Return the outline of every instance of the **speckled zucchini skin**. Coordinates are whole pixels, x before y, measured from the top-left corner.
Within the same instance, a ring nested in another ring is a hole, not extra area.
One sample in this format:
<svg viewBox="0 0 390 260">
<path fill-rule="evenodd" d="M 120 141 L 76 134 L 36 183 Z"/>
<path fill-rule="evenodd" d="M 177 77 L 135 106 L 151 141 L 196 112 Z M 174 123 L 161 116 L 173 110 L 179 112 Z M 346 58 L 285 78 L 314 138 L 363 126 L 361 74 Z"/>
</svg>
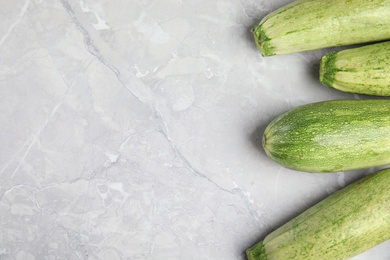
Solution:
<svg viewBox="0 0 390 260">
<path fill-rule="evenodd" d="M 272 160 L 285 167 L 296 170 L 308 172 L 334 172 L 366 168 L 383 165 L 390 163 L 390 100 L 335 100 L 309 104 L 295 108 L 278 117 L 268 125 L 263 134 L 263 147 L 266 153 Z"/>
<path fill-rule="evenodd" d="M 256 43 L 260 50 L 263 56 L 269 56 L 277 54 L 284 54 L 311 50 L 335 46 L 339 46 L 385 40 L 390 38 L 388 31 L 390 24 L 390 0 L 297 0 L 269 14 L 256 26 L 252 30 Z"/>
<path fill-rule="evenodd" d="M 323 84 L 345 92 L 379 96 L 390 96 L 390 41 L 373 44 L 367 46 L 343 50 L 336 52 L 332 52 L 322 57 L 320 64 L 320 80 Z"/>
<path fill-rule="evenodd" d="M 249 260 L 313 260 L 346 259 L 357 255 L 385 241 L 390 239 L 390 169 L 385 169 L 367 176 L 328 197 L 285 224 L 270 234 L 262 241 L 250 248 L 246 252 Z"/>
</svg>

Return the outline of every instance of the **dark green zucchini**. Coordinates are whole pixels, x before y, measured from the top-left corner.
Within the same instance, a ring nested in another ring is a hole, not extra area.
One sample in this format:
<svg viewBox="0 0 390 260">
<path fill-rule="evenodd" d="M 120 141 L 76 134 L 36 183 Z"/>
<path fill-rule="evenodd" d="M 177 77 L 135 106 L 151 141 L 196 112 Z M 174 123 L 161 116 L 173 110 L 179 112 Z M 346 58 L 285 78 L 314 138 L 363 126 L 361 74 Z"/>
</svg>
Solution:
<svg viewBox="0 0 390 260">
<path fill-rule="evenodd" d="M 390 100 L 337 100 L 314 103 L 298 107 L 278 117 L 267 126 L 263 135 L 263 147 L 267 155 L 276 162 L 285 167 L 296 170 L 310 172 L 333 172 L 367 168 L 381 165 L 390 164 Z"/>
</svg>

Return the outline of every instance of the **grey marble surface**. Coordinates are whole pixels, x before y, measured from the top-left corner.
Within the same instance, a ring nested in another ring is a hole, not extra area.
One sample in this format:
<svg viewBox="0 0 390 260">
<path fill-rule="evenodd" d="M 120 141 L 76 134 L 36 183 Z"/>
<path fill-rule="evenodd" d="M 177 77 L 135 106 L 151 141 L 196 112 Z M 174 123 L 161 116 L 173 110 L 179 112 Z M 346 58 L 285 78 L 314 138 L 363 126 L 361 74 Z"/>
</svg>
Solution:
<svg viewBox="0 0 390 260">
<path fill-rule="evenodd" d="M 192 1 L 180 0 L 2 0 L 0 12 L 0 146 L 0 259 L 239 259 L 245 259 L 244 250 L 285 222 L 333 192 L 376 169 L 320 175 L 297 172 L 280 167 L 267 158 L 258 143 L 258 137 L 270 121 L 279 114 L 299 105 L 322 100 L 363 97 L 341 93 L 323 86 L 317 80 L 318 59 L 328 50 L 262 58 L 248 30 L 269 12 L 289 2 L 265 0 Z M 390 259 L 389 241 L 353 259 Z"/>
</svg>

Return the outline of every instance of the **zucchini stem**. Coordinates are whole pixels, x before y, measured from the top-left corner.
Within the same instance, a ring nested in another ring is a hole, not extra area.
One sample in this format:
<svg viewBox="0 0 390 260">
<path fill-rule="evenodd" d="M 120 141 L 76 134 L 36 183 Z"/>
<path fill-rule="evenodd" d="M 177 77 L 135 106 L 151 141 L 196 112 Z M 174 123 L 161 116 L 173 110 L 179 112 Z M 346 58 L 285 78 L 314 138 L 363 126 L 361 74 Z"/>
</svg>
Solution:
<svg viewBox="0 0 390 260">
<path fill-rule="evenodd" d="M 262 241 L 258 242 L 258 243 L 246 250 L 246 255 L 248 259 L 249 260 L 267 260 L 265 249 L 264 245 Z"/>
</svg>

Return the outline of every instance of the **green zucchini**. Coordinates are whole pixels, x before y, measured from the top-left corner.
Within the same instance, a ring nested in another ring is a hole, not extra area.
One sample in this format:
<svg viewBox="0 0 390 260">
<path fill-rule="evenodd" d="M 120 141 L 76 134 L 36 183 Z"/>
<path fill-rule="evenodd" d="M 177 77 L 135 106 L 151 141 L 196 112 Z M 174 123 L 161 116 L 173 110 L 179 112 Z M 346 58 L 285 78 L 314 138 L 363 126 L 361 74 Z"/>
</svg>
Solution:
<svg viewBox="0 0 390 260">
<path fill-rule="evenodd" d="M 255 41 L 263 56 L 267 56 L 312 50 L 336 46 L 341 46 L 362 43 L 372 42 L 390 39 L 390 35 L 388 31 L 390 26 L 390 0 L 297 0 L 269 14 L 262 19 L 259 24 L 252 29 Z"/>
<path fill-rule="evenodd" d="M 336 52 L 332 52 L 323 56 L 320 63 L 320 80 L 323 84 L 341 91 L 352 93 L 361 94 L 380 96 L 390 96 L 390 41 L 385 41 L 387 42 L 378 43 L 356 48 L 348 49 Z"/>
<path fill-rule="evenodd" d="M 271 122 L 266 128 L 263 135 L 263 147 L 267 155 L 273 160 L 283 166 L 291 169 L 308 172 L 334 172 L 366 168 L 383 165 L 390 163 L 390 100 L 333 100 L 304 105 L 291 110 L 281 115 Z"/>
<path fill-rule="evenodd" d="M 390 169 L 385 169 L 369 175 L 350 185 L 336 192 L 269 234 L 264 240 L 246 250 L 248 260 L 313 260 L 346 259 L 357 255 L 385 241 L 390 239 Z"/>
</svg>

